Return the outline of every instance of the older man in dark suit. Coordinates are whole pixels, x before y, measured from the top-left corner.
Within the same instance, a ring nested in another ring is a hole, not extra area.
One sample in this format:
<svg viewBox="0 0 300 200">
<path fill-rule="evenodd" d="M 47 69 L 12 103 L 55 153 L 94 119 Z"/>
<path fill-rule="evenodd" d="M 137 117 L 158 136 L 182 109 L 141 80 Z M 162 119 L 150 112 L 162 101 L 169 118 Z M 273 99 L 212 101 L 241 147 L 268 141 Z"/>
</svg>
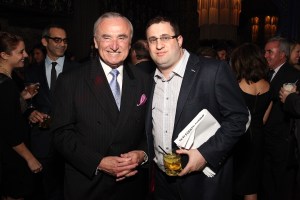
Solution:
<svg viewBox="0 0 300 200">
<path fill-rule="evenodd" d="M 139 200 L 144 199 L 147 189 L 147 176 L 141 168 L 143 163 L 147 161 L 146 148 L 146 136 L 144 130 L 145 111 L 148 89 L 148 76 L 136 68 L 128 66 L 124 61 L 129 53 L 133 30 L 131 22 L 123 16 L 117 13 L 110 12 L 102 15 L 94 24 L 94 42 L 100 56 L 85 64 L 79 69 L 63 75 L 59 78 L 56 93 L 56 107 L 54 117 L 54 142 L 57 149 L 64 157 L 66 161 L 65 174 L 65 198 L 69 200 L 120 199 L 134 199 Z"/>
<path fill-rule="evenodd" d="M 242 97 L 235 79 L 227 64 L 223 62 L 211 59 L 201 58 L 195 55 L 191 54 L 186 50 L 182 48 L 183 40 L 177 24 L 170 19 L 163 17 L 158 17 L 151 20 L 147 26 L 146 33 L 149 46 L 150 54 L 158 68 L 154 75 L 154 80 L 153 89 L 149 99 L 149 109 L 147 113 L 146 124 L 146 132 L 148 136 L 149 149 L 149 159 L 155 161 L 154 166 L 155 175 L 154 196 L 157 199 L 172 200 L 232 200 L 232 157 L 230 152 L 235 144 L 246 130 L 246 124 L 249 118 L 248 110 Z M 194 118 L 202 109 L 206 109 L 214 116 L 221 126 L 211 138 L 197 149 L 181 149 L 180 151 L 174 142 L 178 135 Z M 171 177 L 165 174 L 163 162 L 163 153 L 162 149 L 167 152 L 171 152 L 177 149 L 176 152 L 182 155 L 184 168 L 179 175 Z M 205 166 L 209 167 L 217 174 L 213 177 L 208 177 L 202 171 Z"/>
<path fill-rule="evenodd" d="M 295 83 L 300 77 L 300 72 L 291 66 L 287 61 L 289 54 L 289 43 L 285 38 L 277 37 L 273 37 L 265 44 L 265 57 L 268 63 L 269 68 L 274 71 L 274 72 L 270 80 L 271 91 L 273 92 L 273 105 L 265 126 L 265 142 L 264 146 L 265 150 L 264 160 L 263 183 L 263 194 L 265 199 L 279 200 L 286 199 L 292 199 L 293 189 L 295 185 L 296 169 L 296 161 L 295 148 L 296 140 L 294 135 L 291 130 L 291 124 L 292 116 L 283 110 L 283 105 L 280 100 L 278 94 L 283 84 L 288 82 Z"/>
<path fill-rule="evenodd" d="M 62 176 L 63 176 L 62 160 L 60 160 L 58 155 L 53 151 L 51 128 L 41 124 L 44 122 L 51 122 L 53 115 L 53 97 L 56 79 L 61 73 L 76 68 L 78 64 L 69 60 L 65 55 L 65 51 L 67 50 L 68 42 L 66 31 L 62 26 L 53 24 L 46 27 L 43 32 L 41 41 L 47 52 L 45 60 L 31 67 L 26 71 L 25 78 L 25 82 L 30 83 L 39 83 L 38 94 L 33 98 L 32 102 L 28 102 L 34 107 L 31 107 L 27 110 L 28 118 L 32 125 L 30 136 L 31 149 L 33 153 L 43 165 L 44 169 L 42 173 L 36 175 L 36 187 L 35 196 L 31 199 L 54 199 L 58 200 L 63 198 L 63 180 Z"/>
</svg>

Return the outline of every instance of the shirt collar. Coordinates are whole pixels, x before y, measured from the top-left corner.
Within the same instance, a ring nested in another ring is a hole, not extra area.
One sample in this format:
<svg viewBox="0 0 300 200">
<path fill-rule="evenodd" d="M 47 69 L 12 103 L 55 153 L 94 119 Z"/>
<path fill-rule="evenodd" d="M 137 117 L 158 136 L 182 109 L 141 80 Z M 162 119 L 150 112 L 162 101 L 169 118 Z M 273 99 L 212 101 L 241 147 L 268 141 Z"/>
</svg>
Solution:
<svg viewBox="0 0 300 200">
<path fill-rule="evenodd" d="M 286 62 L 283 63 L 276 68 L 274 70 L 274 74 L 276 74 L 279 70 L 285 63 Z"/>
<path fill-rule="evenodd" d="M 172 71 L 172 73 L 169 80 L 175 75 L 180 77 L 183 78 L 189 56 L 190 56 L 190 54 L 187 50 L 183 49 L 183 55 Z M 157 68 L 155 72 L 154 77 L 155 82 L 156 82 L 158 78 L 163 79 L 163 75 L 158 68 Z"/>
<path fill-rule="evenodd" d="M 53 62 L 57 62 L 57 65 L 62 67 L 64 63 L 65 57 L 65 56 L 60 57 L 56 60 L 55 61 L 51 60 L 47 55 L 45 61 L 46 66 L 50 66 L 52 63 Z"/>
<path fill-rule="evenodd" d="M 107 77 L 108 77 L 110 72 L 111 72 L 112 68 L 105 63 L 99 58 L 100 62 L 106 76 Z M 120 74 L 122 78 L 123 76 L 123 70 L 124 66 L 122 65 L 120 65 L 120 66 L 116 68 L 119 72 L 119 76 Z"/>
</svg>

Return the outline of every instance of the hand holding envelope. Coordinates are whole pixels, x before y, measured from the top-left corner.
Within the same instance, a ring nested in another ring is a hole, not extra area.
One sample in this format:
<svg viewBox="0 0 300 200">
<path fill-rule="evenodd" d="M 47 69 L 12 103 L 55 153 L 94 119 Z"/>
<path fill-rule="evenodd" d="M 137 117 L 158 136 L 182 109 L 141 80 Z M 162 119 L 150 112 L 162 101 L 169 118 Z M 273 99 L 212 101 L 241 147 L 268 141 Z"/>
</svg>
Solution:
<svg viewBox="0 0 300 200">
<path fill-rule="evenodd" d="M 180 132 L 177 138 L 174 142 L 176 143 L 179 148 L 190 149 L 195 149 L 199 147 L 205 142 L 212 136 L 213 136 L 220 127 L 220 125 L 217 120 L 213 117 L 207 109 L 203 109 L 203 110 L 199 112 L 195 118 Z M 204 167 L 203 172 L 207 177 L 212 177 L 216 174 L 208 167 Z"/>
</svg>

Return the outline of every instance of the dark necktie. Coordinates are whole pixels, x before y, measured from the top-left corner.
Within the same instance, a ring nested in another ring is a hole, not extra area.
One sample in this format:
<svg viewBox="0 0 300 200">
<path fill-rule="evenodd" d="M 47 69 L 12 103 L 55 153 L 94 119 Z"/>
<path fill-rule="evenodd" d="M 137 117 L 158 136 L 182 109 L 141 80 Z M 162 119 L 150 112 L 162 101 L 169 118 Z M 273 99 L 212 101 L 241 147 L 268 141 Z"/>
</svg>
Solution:
<svg viewBox="0 0 300 200">
<path fill-rule="evenodd" d="M 119 76 L 119 71 L 116 69 L 112 69 L 110 73 L 113 77 L 109 84 L 116 102 L 118 108 L 120 111 L 120 99 L 121 101 L 120 94 L 120 89 L 117 79 L 118 74 Z"/>
<path fill-rule="evenodd" d="M 275 71 L 273 70 L 269 70 L 268 75 L 267 74 L 268 78 L 267 76 L 269 82 L 271 82 L 272 77 Z"/>
<path fill-rule="evenodd" d="M 57 75 L 55 67 L 57 64 L 57 62 L 52 62 L 51 76 L 50 89 L 52 93 L 55 87 L 55 83 L 57 78 Z"/>
</svg>

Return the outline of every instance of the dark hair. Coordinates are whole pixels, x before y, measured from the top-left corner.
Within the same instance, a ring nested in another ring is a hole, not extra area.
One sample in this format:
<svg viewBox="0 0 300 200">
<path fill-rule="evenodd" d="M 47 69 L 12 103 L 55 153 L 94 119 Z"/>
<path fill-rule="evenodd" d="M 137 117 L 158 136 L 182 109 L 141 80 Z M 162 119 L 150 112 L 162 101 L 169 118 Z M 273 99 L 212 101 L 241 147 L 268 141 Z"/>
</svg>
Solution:
<svg viewBox="0 0 300 200">
<path fill-rule="evenodd" d="M 180 31 L 179 27 L 176 21 L 168 17 L 160 16 L 158 16 L 154 18 L 149 21 L 146 26 L 146 31 L 151 25 L 156 24 L 163 22 L 171 23 L 170 24 L 173 30 L 175 35 L 177 36 L 181 34 Z"/>
<path fill-rule="evenodd" d="M 225 42 L 220 42 L 216 44 L 214 48 L 216 51 L 220 51 L 225 50 L 227 53 L 228 49 L 228 44 Z"/>
<path fill-rule="evenodd" d="M 45 45 L 44 47 L 41 43 L 38 43 L 34 45 L 32 49 L 33 52 L 34 49 L 38 49 L 41 50 L 44 55 L 46 55 L 47 52 L 46 51 Z"/>
<path fill-rule="evenodd" d="M 245 43 L 238 47 L 232 52 L 231 59 L 231 66 L 236 75 L 238 81 L 240 81 L 244 78 L 249 85 L 250 81 L 255 83 L 260 80 L 262 79 L 266 79 L 267 70 L 268 70 L 266 61 L 265 59 L 262 51 L 257 45 L 249 43 Z"/>
<path fill-rule="evenodd" d="M 12 34 L 7 32 L 0 32 L 0 52 L 5 52 L 5 53 L 10 55 L 11 52 L 16 48 L 20 41 L 23 41 L 23 38 L 17 35 Z"/>
<path fill-rule="evenodd" d="M 211 47 L 201 47 L 197 50 L 196 54 L 199 56 L 208 57 L 217 59 L 218 57 L 217 51 Z"/>
<path fill-rule="evenodd" d="M 134 50 L 136 52 L 136 56 L 137 60 L 146 59 L 150 59 L 150 56 L 149 51 L 147 47 L 147 41 L 145 40 L 140 40 L 136 41 L 131 47 L 131 50 Z"/>
<path fill-rule="evenodd" d="M 64 30 L 66 32 L 65 28 L 62 26 L 58 24 L 51 24 L 46 27 L 44 29 L 42 33 L 42 38 L 47 38 L 45 37 L 50 36 L 50 29 L 52 28 L 56 28 Z"/>
</svg>

